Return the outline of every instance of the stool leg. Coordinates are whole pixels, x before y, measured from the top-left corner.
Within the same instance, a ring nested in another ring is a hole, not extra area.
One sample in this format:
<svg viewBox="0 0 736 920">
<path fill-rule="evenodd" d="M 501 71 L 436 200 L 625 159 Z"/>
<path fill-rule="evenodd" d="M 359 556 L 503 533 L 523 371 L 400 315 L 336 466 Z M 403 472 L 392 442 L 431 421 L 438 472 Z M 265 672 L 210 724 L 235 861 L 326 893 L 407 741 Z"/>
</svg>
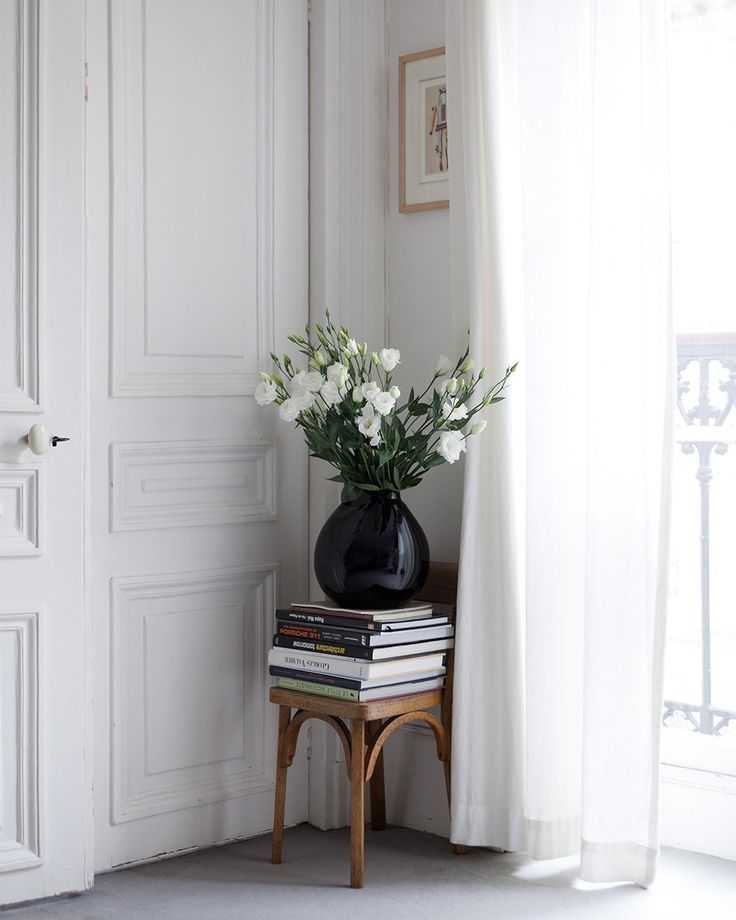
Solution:
<svg viewBox="0 0 736 920">
<path fill-rule="evenodd" d="M 351 888 L 362 888 L 364 880 L 364 787 L 365 765 L 365 720 L 356 719 L 352 721 L 351 760 Z"/>
<path fill-rule="evenodd" d="M 279 723 L 277 747 L 277 759 L 275 793 L 273 838 L 272 853 L 272 864 L 281 864 L 283 830 L 285 810 L 287 774 L 287 766 L 286 734 L 291 718 L 291 707 L 282 705 L 279 708 Z"/>
<path fill-rule="evenodd" d="M 381 751 L 376 762 L 373 774 L 370 780 L 371 825 L 372 831 L 380 831 L 386 828 L 384 766 L 383 751 Z M 371 741 L 382 727 L 382 720 L 375 720 L 367 724 Z"/>
</svg>

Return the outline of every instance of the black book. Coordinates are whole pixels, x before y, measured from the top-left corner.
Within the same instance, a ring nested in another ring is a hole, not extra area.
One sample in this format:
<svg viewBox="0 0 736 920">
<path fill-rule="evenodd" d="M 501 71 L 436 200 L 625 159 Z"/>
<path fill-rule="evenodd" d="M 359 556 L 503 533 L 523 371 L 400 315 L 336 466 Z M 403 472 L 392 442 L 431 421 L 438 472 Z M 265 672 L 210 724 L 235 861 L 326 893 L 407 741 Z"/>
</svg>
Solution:
<svg viewBox="0 0 736 920">
<path fill-rule="evenodd" d="M 375 661 L 436 653 L 452 648 L 454 644 L 454 638 L 445 638 L 397 645 L 373 647 L 364 647 L 296 638 L 276 634 L 274 638 L 274 646 L 320 655 Z"/>
<path fill-rule="evenodd" d="M 295 669 L 270 664 L 269 669 L 270 675 L 276 677 L 287 677 L 305 680 L 319 684 L 360 690 L 372 687 L 389 686 L 437 677 L 445 674 L 446 670 L 444 666 L 420 672 L 415 672 L 403 675 L 388 675 L 369 679 L 351 678 L 338 675 Z"/>
<path fill-rule="evenodd" d="M 436 613 L 428 617 L 414 618 L 406 620 L 385 622 L 347 617 L 326 612 L 289 609 L 277 609 L 275 618 L 280 621 L 308 624 L 318 626 L 326 626 L 372 632 L 393 632 L 448 623 L 450 619 L 449 615 L 442 613 Z"/>
<path fill-rule="evenodd" d="M 373 631 L 343 628 L 327 625 L 281 621 L 277 621 L 277 635 L 285 637 L 338 645 L 344 645 L 353 648 L 364 648 L 405 644 L 435 639 L 450 638 L 454 635 L 454 627 L 446 623 L 435 623 L 431 620 L 420 621 L 423 625 L 417 628 L 393 631 Z M 443 620 L 447 618 L 437 618 Z"/>
</svg>

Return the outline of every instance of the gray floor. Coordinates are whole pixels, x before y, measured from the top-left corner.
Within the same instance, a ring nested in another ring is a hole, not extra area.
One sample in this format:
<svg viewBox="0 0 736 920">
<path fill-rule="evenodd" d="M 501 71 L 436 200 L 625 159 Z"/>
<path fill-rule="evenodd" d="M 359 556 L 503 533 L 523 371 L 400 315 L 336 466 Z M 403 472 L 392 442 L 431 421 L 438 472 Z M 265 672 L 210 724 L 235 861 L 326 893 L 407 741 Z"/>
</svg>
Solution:
<svg viewBox="0 0 736 920">
<path fill-rule="evenodd" d="M 647 891 L 631 885 L 593 886 L 577 881 L 575 859 L 533 862 L 521 856 L 479 850 L 462 857 L 453 855 L 444 839 L 396 827 L 377 834 L 366 833 L 366 888 L 357 892 L 346 887 L 349 870 L 347 831 L 322 832 L 304 825 L 285 832 L 283 865 L 270 865 L 270 836 L 98 877 L 95 889 L 80 897 L 9 910 L 6 920 L 121 920 L 125 918 L 150 918 L 154 920 L 267 920 L 271 918 L 323 920 L 347 916 L 350 920 L 383 920 L 387 918 L 420 918 L 426 920 L 513 920 L 517 918 L 558 918 L 566 920 L 622 920 L 691 918 L 695 920 L 736 920 L 736 863 L 674 850 L 663 850 L 656 884 Z"/>
</svg>

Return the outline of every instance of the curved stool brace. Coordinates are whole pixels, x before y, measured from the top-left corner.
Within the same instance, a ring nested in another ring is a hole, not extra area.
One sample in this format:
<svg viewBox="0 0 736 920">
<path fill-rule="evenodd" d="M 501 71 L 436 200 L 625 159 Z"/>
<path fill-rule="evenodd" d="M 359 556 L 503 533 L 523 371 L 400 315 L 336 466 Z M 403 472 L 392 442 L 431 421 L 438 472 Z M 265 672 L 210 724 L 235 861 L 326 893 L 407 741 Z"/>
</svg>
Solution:
<svg viewBox="0 0 736 920">
<path fill-rule="evenodd" d="M 445 728 L 439 720 L 430 712 L 418 710 L 393 717 L 385 722 L 381 729 L 373 737 L 367 751 L 366 757 L 365 780 L 371 780 L 378 758 L 385 743 L 394 731 L 403 724 L 412 721 L 423 721 L 428 723 L 433 730 L 437 746 L 437 756 L 443 763 L 448 760 L 449 750 Z"/>
<path fill-rule="evenodd" d="M 347 768 L 349 776 L 351 756 L 351 735 L 346 725 L 341 719 L 321 713 L 305 710 L 298 710 L 289 723 L 284 741 L 283 765 L 287 767 L 292 765 L 299 733 L 302 726 L 308 719 L 319 719 L 331 726 L 336 732 L 342 744 L 345 754 Z"/>
</svg>

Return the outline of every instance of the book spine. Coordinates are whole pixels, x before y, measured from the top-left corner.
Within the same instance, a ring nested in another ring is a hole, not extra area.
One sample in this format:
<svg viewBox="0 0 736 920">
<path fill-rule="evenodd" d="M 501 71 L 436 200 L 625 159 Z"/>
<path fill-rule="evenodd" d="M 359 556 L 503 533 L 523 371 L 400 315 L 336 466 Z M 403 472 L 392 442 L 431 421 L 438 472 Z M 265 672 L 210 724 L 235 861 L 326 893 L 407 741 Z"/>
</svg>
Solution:
<svg viewBox="0 0 736 920">
<path fill-rule="evenodd" d="M 335 686 L 328 685 L 306 680 L 284 677 L 280 677 L 278 683 L 279 687 L 293 690 L 327 697 L 352 701 L 358 701 L 361 693 L 357 690 Z"/>
<path fill-rule="evenodd" d="M 269 674 L 275 677 L 288 677 L 296 679 L 305 680 L 322 685 L 340 687 L 357 690 L 361 689 L 362 683 L 360 679 L 342 677 L 330 674 L 326 674 L 301 670 L 273 665 L 269 667 Z"/>
<path fill-rule="evenodd" d="M 370 635 L 366 632 L 354 631 L 327 626 L 321 627 L 315 625 L 288 623 L 280 623 L 277 628 L 277 635 L 283 637 L 355 647 L 367 647 L 371 646 Z"/>
<path fill-rule="evenodd" d="M 375 631 L 380 631 L 381 625 L 372 621 L 339 616 L 330 614 L 286 609 L 280 609 L 276 611 L 277 621 L 288 621 L 318 626 L 334 627 Z"/>
<path fill-rule="evenodd" d="M 274 638 L 274 646 L 323 655 L 328 655 L 346 658 L 358 658 L 366 660 L 373 660 L 373 648 L 341 644 L 329 641 L 305 639 L 277 634 Z"/>
<path fill-rule="evenodd" d="M 273 648 L 269 655 L 269 664 L 276 664 L 296 670 L 326 674 L 333 674 L 342 677 L 371 679 L 372 670 L 370 662 L 326 654 L 316 654 L 296 649 Z"/>
</svg>

